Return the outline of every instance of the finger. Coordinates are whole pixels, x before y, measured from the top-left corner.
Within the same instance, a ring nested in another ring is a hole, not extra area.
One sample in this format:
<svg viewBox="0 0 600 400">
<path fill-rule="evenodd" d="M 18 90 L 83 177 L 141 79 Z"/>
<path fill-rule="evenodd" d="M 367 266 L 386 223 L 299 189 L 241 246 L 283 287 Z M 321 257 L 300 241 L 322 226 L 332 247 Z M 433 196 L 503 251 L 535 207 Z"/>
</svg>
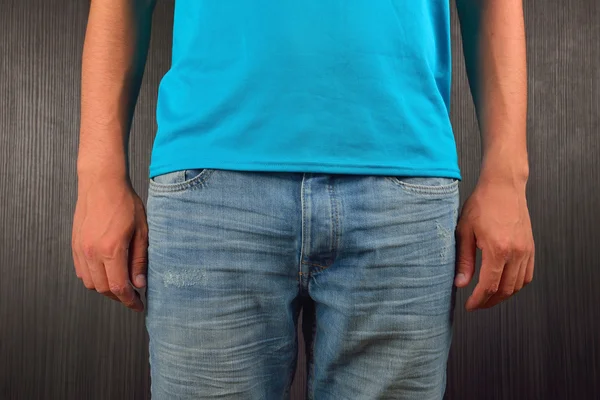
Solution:
<svg viewBox="0 0 600 400">
<path fill-rule="evenodd" d="M 80 270 L 81 278 L 83 282 L 85 287 L 90 290 L 96 290 L 96 286 L 90 269 L 90 261 L 94 256 L 94 251 L 92 245 L 81 239 L 79 239 L 79 246 L 77 250 L 77 254 L 79 261 Z"/>
<path fill-rule="evenodd" d="M 148 244 L 148 231 L 145 225 L 136 230 L 130 243 L 128 260 L 129 264 L 130 279 L 134 286 L 141 289 L 146 286 L 146 278 L 148 258 L 147 252 Z"/>
<path fill-rule="evenodd" d="M 515 287 L 522 265 L 524 261 L 521 259 L 518 261 L 510 261 L 504 268 L 498 291 L 487 300 L 480 308 L 484 309 L 493 307 L 511 296 L 515 293 Z"/>
<path fill-rule="evenodd" d="M 81 262 L 80 257 L 78 253 L 80 241 L 79 239 L 80 237 L 79 233 L 81 228 L 81 224 L 79 215 L 81 215 L 81 203 L 78 201 L 76 205 L 74 214 L 73 221 L 71 236 L 71 245 L 72 255 L 76 276 L 81 279 Z"/>
<path fill-rule="evenodd" d="M 77 251 L 76 257 L 80 261 L 78 266 L 79 270 L 79 276 L 83 283 L 86 288 L 90 290 L 94 290 L 96 289 L 89 269 L 87 261 L 83 255 L 81 251 Z"/>
<path fill-rule="evenodd" d="M 76 270 L 76 275 L 82 280 L 85 287 L 89 290 L 97 290 L 94 280 L 90 271 L 88 260 L 86 254 L 92 258 L 96 256 L 95 252 L 90 242 L 84 244 L 84 242 L 81 238 L 80 232 L 82 227 L 82 221 L 80 224 L 78 216 L 82 214 L 76 211 L 74 220 L 72 238 L 73 246 L 72 244 L 74 262 Z M 118 298 L 111 293 L 104 293 L 104 295 L 114 300 L 119 301 Z M 76 206 L 85 208 L 85 203 L 78 202 Z"/>
<path fill-rule="evenodd" d="M 493 296 L 498 290 L 504 268 L 505 260 L 501 257 L 496 256 L 485 245 L 482 249 L 482 264 L 479 276 L 479 281 L 465 305 L 466 311 L 472 311 L 479 308 Z"/>
<path fill-rule="evenodd" d="M 98 250 L 98 247 L 84 240 L 83 249 L 83 254 L 87 264 L 89 273 L 93 282 L 93 285 L 96 291 L 101 294 L 111 296 L 107 294 L 110 293 L 108 282 L 103 264 L 100 260 L 101 254 Z"/>
<path fill-rule="evenodd" d="M 75 225 L 72 230 L 71 247 L 73 263 L 76 275 L 79 278 L 81 278 L 81 275 L 80 268 L 81 270 L 79 257 L 77 253 L 78 244 L 78 240 L 76 232 L 77 228 L 78 229 Z"/>
<path fill-rule="evenodd" d="M 527 272 L 525 273 L 524 284 L 525 285 L 529 284 L 532 280 L 534 275 L 534 267 L 535 251 L 533 251 L 528 262 L 527 267 Z"/>
<path fill-rule="evenodd" d="M 95 260 L 90 261 L 88 258 L 88 263 L 90 274 L 94 283 L 95 288 L 98 293 L 109 296 L 110 290 L 104 267 L 102 263 Z"/>
<path fill-rule="evenodd" d="M 524 286 L 524 282 L 528 264 L 531 257 L 529 253 L 524 259 L 520 266 L 519 274 L 517 280 L 515 284 L 515 293 L 520 291 Z"/>
<path fill-rule="evenodd" d="M 88 260 L 87 262 L 90 278 L 93 281 L 91 289 L 95 289 L 95 291 L 115 301 L 120 302 L 120 301 L 110 290 L 107 278 L 106 277 L 105 268 L 103 264 L 95 261 L 91 262 Z"/>
<path fill-rule="evenodd" d="M 106 274 L 111 292 L 119 299 L 119 301 L 127 307 L 137 311 L 143 311 L 143 304 L 138 294 L 134 289 L 129 280 L 127 264 L 127 256 L 128 252 L 126 248 L 122 248 L 114 251 L 114 257 L 111 257 L 104 260 Z"/>
<path fill-rule="evenodd" d="M 87 262 L 83 256 L 82 257 L 79 252 L 80 265 L 82 265 L 81 269 L 81 275 L 80 279 L 82 280 L 85 287 L 90 290 L 98 291 L 96 287 L 88 266 Z M 109 291 L 108 293 L 101 293 L 114 300 L 119 301 L 119 300 L 116 296 L 112 295 Z"/>
<path fill-rule="evenodd" d="M 109 291 L 101 294 L 106 297 L 119 303 L 121 303 L 120 299 L 113 294 L 113 293 Z"/>
<path fill-rule="evenodd" d="M 103 295 L 119 303 L 121 303 L 121 300 L 115 295 L 111 292 L 108 292 Z"/>
<path fill-rule="evenodd" d="M 467 224 L 458 224 L 456 231 L 457 252 L 456 269 L 456 275 L 454 283 L 458 287 L 464 287 L 468 285 L 472 278 L 474 273 L 476 260 L 476 242 L 474 233 L 472 227 Z"/>
<path fill-rule="evenodd" d="M 84 256 L 83 247 L 81 242 L 79 233 L 81 224 L 74 223 L 74 227 L 72 233 L 72 255 L 76 272 L 76 276 L 81 279 L 84 285 L 87 289 L 91 290 L 95 289 L 89 270 L 87 263 L 87 261 Z"/>
<path fill-rule="evenodd" d="M 76 276 L 78 277 L 76 278 L 81 278 L 80 268 L 81 270 L 80 263 L 76 250 L 73 243 L 72 248 L 72 254 L 73 264 Z"/>
</svg>

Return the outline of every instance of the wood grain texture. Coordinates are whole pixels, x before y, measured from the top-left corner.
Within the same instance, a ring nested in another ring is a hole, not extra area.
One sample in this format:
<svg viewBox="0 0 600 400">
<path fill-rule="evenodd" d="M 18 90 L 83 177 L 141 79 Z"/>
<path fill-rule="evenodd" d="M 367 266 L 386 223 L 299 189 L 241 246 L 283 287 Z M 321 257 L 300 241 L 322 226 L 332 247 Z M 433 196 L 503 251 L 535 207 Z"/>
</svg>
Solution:
<svg viewBox="0 0 600 400">
<path fill-rule="evenodd" d="M 481 312 L 467 313 L 461 308 L 477 282 L 459 291 L 453 343 L 448 366 L 447 399 L 600 399 L 600 241 L 600 160 L 600 4 L 595 0 L 544 1 L 525 0 L 529 77 L 528 145 L 530 164 L 530 177 L 528 183 L 528 201 L 536 245 L 536 263 L 534 281 L 523 291 L 499 306 Z M 475 185 L 479 168 L 480 144 L 472 102 L 469 98 L 457 20 L 453 14 L 454 76 L 452 117 L 455 128 L 464 180 L 460 187 L 463 202 Z"/>
<path fill-rule="evenodd" d="M 85 289 L 74 273 L 70 247 L 71 227 L 76 197 L 76 157 L 78 141 L 80 62 L 89 2 L 67 0 L 0 0 L 0 257 L 0 399 L 149 399 L 148 341 L 142 316 Z M 600 132 L 600 3 L 596 0 L 525 0 L 530 90 L 528 119 L 530 170 L 528 198 L 536 242 L 536 266 L 534 282 L 522 292 L 502 305 L 482 312 L 466 313 L 462 307 L 476 282 L 458 292 L 453 345 L 448 366 L 447 399 L 519 400 L 524 399 L 600 399 Z M 151 49 L 133 126 L 130 146 L 131 176 L 136 190 L 145 200 L 150 152 L 156 129 L 155 112 L 158 83 L 170 65 L 173 13 L 173 1 L 159 0 L 154 17 Z M 463 177 L 460 200 L 464 201 L 476 183 L 481 154 L 479 134 L 464 69 L 457 16 L 453 8 L 452 23 L 454 62 L 452 114 Z M 299 324 L 299 363 L 291 399 L 303 399 L 306 381 L 301 328 Z"/>
</svg>

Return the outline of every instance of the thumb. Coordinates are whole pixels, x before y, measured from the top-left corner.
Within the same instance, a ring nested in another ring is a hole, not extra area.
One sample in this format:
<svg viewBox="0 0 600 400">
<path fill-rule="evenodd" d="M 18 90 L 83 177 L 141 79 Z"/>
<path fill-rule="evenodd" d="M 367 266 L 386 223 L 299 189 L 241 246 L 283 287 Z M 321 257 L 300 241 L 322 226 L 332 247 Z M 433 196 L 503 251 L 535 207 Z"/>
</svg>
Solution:
<svg viewBox="0 0 600 400">
<path fill-rule="evenodd" d="M 476 259 L 476 241 L 472 225 L 465 223 L 457 225 L 456 234 L 457 249 L 456 256 L 456 268 L 455 285 L 458 287 L 464 287 L 469 284 L 474 274 Z"/>
<path fill-rule="evenodd" d="M 136 230 L 132 238 L 129 249 L 129 268 L 131 281 L 136 288 L 142 288 L 146 286 L 146 276 L 148 260 L 148 255 L 147 251 L 148 245 L 148 235 L 146 227 L 138 227 Z"/>
</svg>

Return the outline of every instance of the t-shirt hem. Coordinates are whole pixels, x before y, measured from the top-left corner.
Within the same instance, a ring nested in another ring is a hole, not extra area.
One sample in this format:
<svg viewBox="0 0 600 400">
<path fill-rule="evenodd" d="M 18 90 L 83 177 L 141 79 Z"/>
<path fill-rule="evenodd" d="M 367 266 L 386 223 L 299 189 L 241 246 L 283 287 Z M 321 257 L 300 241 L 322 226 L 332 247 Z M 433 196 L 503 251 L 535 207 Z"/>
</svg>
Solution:
<svg viewBox="0 0 600 400">
<path fill-rule="evenodd" d="M 303 172 L 370 175 L 421 176 L 450 177 L 462 180 L 459 168 L 451 168 L 431 166 L 382 165 L 360 165 L 327 163 L 317 162 L 313 163 L 307 162 L 241 162 L 197 160 L 198 159 L 189 162 L 181 161 L 177 163 L 158 165 L 151 164 L 149 168 L 149 178 L 166 173 L 184 169 L 191 169 L 204 168 L 234 170 L 276 172 Z"/>
</svg>

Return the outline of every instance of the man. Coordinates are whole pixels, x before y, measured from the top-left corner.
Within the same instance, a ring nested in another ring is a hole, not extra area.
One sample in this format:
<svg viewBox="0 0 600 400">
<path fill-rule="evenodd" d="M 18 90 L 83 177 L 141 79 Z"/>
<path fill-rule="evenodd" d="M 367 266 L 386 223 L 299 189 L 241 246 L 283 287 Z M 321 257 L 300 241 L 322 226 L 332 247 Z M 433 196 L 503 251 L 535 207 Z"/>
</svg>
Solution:
<svg viewBox="0 0 600 400">
<path fill-rule="evenodd" d="M 440 399 L 444 394 L 456 287 L 466 287 L 474 275 L 476 247 L 482 250 L 482 264 L 477 285 L 465 305 L 467 311 L 492 307 L 522 289 L 533 278 L 534 246 L 525 195 L 528 167 L 526 145 L 526 66 L 522 0 L 457 0 L 467 70 L 482 136 L 483 160 L 478 184 L 458 215 L 460 172 L 449 114 L 451 77 L 450 5 L 447 0 L 410 1 L 268 0 L 240 1 L 176 0 L 172 65 L 160 84 L 157 110 L 158 130 L 152 151 L 147 212 L 128 179 L 128 135 L 147 54 L 154 2 L 150 0 L 93 0 L 91 6 L 83 56 L 81 131 L 78 163 L 79 193 L 74 219 L 73 244 L 75 270 L 85 286 L 141 312 L 144 306 L 136 289 L 147 288 L 146 324 L 150 339 L 151 390 L 154 398 L 280 399 L 288 397 L 297 359 L 296 322 L 302 307 L 307 345 L 308 399 Z"/>
</svg>

